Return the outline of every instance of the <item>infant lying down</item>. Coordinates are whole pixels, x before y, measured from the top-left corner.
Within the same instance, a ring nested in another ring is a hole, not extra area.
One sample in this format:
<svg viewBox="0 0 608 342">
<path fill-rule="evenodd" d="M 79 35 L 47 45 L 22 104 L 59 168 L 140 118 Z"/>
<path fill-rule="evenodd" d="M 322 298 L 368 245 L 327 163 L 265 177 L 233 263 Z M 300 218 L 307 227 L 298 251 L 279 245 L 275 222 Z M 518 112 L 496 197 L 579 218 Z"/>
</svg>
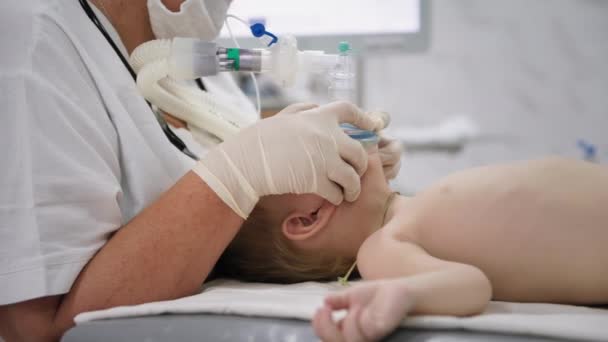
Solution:
<svg viewBox="0 0 608 342">
<path fill-rule="evenodd" d="M 608 167 L 557 158 L 476 168 L 454 174 L 440 181 L 415 197 L 395 195 L 385 181 L 377 153 L 370 153 L 368 171 L 362 177 L 362 191 L 357 201 L 335 206 L 315 195 L 277 195 L 263 198 L 220 259 L 217 270 L 222 275 L 248 281 L 290 283 L 313 280 L 333 280 L 346 274 L 355 262 L 359 273 L 366 282 L 329 296 L 313 318 L 314 329 L 323 340 L 334 341 L 378 340 L 391 332 L 406 315 L 425 314 L 465 316 L 481 313 L 490 300 L 518 302 L 539 302 L 590 305 L 608 303 Z M 331 311 L 345 309 L 349 312 L 341 322 L 333 323 Z"/>
</svg>

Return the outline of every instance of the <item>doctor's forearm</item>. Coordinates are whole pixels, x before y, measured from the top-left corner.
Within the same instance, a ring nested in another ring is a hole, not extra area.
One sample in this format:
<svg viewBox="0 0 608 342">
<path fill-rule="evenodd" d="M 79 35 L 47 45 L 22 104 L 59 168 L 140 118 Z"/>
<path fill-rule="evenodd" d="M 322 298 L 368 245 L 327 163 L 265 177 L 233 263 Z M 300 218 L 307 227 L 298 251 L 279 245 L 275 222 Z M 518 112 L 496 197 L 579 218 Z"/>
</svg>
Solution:
<svg viewBox="0 0 608 342">
<path fill-rule="evenodd" d="M 130 222 L 121 228 L 97 254 L 80 274 L 69 293 L 64 298 L 57 312 L 56 324 L 62 331 L 73 324 L 73 317 L 78 313 L 121 305 L 137 304 L 145 302 L 172 299 L 193 294 L 198 290 L 225 248 L 237 232 L 243 220 L 221 201 L 212 190 L 194 173 L 190 172 L 174 186 Z"/>
</svg>

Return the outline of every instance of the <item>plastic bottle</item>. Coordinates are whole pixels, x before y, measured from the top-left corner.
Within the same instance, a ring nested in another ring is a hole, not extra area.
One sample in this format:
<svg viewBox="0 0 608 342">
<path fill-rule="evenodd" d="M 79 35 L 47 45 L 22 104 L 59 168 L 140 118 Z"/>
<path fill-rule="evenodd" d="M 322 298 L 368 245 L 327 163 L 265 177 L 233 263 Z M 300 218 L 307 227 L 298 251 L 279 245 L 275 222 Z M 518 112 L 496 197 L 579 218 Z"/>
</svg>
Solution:
<svg viewBox="0 0 608 342">
<path fill-rule="evenodd" d="M 348 42 L 341 42 L 338 48 L 339 52 L 338 61 L 334 68 L 330 72 L 330 84 L 328 88 L 328 93 L 330 101 L 345 101 L 353 103 L 357 102 L 354 64 L 351 52 L 351 48 Z"/>
</svg>

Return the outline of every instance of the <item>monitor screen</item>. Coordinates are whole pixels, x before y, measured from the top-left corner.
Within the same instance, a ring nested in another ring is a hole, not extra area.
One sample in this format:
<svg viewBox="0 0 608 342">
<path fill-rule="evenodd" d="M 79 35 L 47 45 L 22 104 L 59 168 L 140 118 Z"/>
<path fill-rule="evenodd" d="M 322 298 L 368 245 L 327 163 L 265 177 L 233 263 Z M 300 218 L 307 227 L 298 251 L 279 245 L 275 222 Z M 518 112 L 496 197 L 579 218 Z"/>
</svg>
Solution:
<svg viewBox="0 0 608 342">
<path fill-rule="evenodd" d="M 339 41 L 348 40 L 355 49 L 372 46 L 391 47 L 413 50 L 420 49 L 426 41 L 426 1 L 422 0 L 309 0 L 296 2 L 283 0 L 233 0 L 229 12 L 245 20 L 250 24 L 261 22 L 266 25 L 267 30 L 279 36 L 289 34 L 296 36 L 301 49 L 335 49 Z M 229 19 L 230 26 L 236 38 L 246 47 L 259 47 L 259 43 L 253 39 L 248 27 L 237 21 Z M 228 42 L 228 30 L 224 27 L 220 36 L 222 42 Z"/>
<path fill-rule="evenodd" d="M 267 26 L 268 30 L 301 36 L 349 35 L 399 33 L 414 33 L 420 31 L 420 0 L 309 0 L 296 2 L 281 0 L 234 0 L 229 12 L 238 16 L 251 23 L 262 22 Z M 241 37 L 250 35 L 249 31 L 242 25 L 232 24 L 233 33 L 237 36 Z M 223 30 L 222 35 L 227 37 L 227 31 Z"/>
</svg>

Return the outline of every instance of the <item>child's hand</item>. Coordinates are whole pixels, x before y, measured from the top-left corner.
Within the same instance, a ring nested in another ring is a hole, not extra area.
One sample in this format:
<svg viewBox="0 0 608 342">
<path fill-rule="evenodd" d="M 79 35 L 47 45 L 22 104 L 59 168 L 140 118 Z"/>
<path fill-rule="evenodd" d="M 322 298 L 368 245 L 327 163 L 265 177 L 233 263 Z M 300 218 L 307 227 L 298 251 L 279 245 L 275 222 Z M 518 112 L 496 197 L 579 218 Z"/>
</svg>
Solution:
<svg viewBox="0 0 608 342">
<path fill-rule="evenodd" d="M 356 285 L 348 289 L 328 296 L 325 300 L 325 305 L 316 312 L 312 322 L 315 332 L 323 341 L 342 342 L 377 341 L 389 334 L 396 328 L 413 306 L 413 299 L 408 293 L 405 283 L 397 279 L 366 282 Z M 333 310 L 347 309 L 347 316 L 338 323 L 333 321 L 331 314 Z"/>
</svg>

